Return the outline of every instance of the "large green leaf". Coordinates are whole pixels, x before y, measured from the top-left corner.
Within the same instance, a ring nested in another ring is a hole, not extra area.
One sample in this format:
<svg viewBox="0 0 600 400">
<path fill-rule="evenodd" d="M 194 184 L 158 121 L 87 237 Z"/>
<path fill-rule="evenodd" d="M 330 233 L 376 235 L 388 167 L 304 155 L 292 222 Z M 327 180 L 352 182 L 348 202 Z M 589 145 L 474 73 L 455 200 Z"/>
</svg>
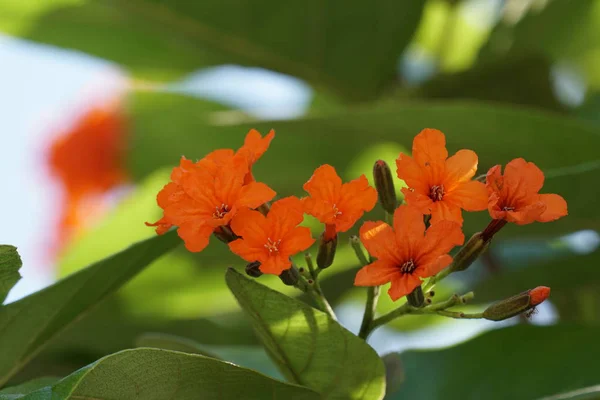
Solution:
<svg viewBox="0 0 600 400">
<path fill-rule="evenodd" d="M 20 280 L 21 276 L 18 270 L 21 268 L 22 264 L 20 257 L 17 251 L 16 247 L 8 245 L 0 245 L 0 306 L 2 305 L 12 287 Z"/>
<path fill-rule="evenodd" d="M 600 356 L 600 347 L 595 345 L 600 334 L 600 328 L 571 325 L 562 325 L 543 327 L 521 325 L 490 332 L 467 342 L 447 349 L 432 351 L 410 351 L 401 355 L 405 379 L 399 390 L 387 399 L 409 399 L 413 398 L 453 400 L 484 399 L 488 400 L 513 398 L 524 399 L 534 399 L 600 384 L 595 362 Z"/>
<path fill-rule="evenodd" d="M 93 306 L 120 287 L 132 277 L 158 257 L 177 246 L 179 239 L 174 231 L 165 235 L 141 242 L 113 256 L 101 261 L 19 301 L 0 308 L 0 382 L 0 386 L 19 370 L 55 335 L 76 319 L 81 316 Z"/>
<path fill-rule="evenodd" d="M 129 163 L 134 175 L 139 178 L 146 175 L 159 166 L 175 165 L 183 153 L 192 159 L 201 157 L 216 148 L 225 147 L 238 148 L 250 126 L 264 131 L 275 127 L 277 135 L 269 150 L 254 167 L 255 177 L 273 187 L 280 196 L 303 193 L 301 188 L 317 166 L 327 162 L 335 167 L 346 180 L 354 162 L 368 147 L 391 142 L 410 148 L 414 136 L 425 127 L 438 128 L 445 132 L 450 154 L 462 148 L 474 149 L 479 156 L 479 174 L 496 164 L 504 164 L 514 158 L 521 157 L 534 162 L 546 172 L 546 182 L 541 192 L 561 194 L 569 203 L 569 216 L 552 223 L 517 226 L 510 225 L 503 229 L 503 235 L 549 235 L 589 228 L 600 229 L 600 209 L 596 205 L 600 187 L 589 183 L 595 181 L 600 165 L 597 149 L 600 145 L 600 132 L 597 127 L 569 117 L 552 113 L 487 104 L 454 101 L 448 102 L 387 103 L 324 116 L 289 121 L 261 122 L 250 124 L 223 126 L 207 125 L 205 117 L 192 114 L 197 101 L 188 97 L 143 94 L 132 97 L 131 112 L 133 120 L 133 150 Z M 466 214 L 465 228 L 468 233 L 482 230 L 491 219 L 486 211 Z M 373 218 L 380 219 L 381 215 L 372 214 Z"/>
<path fill-rule="evenodd" d="M 385 371 L 382 361 L 370 346 L 337 323 L 326 314 L 307 305 L 264 286 L 244 276 L 233 269 L 229 269 L 226 275 L 226 282 L 242 307 L 253 320 L 254 326 L 267 351 L 283 373 L 290 381 L 313 388 L 319 392 L 324 399 L 382 399 L 385 389 Z"/>
<path fill-rule="evenodd" d="M 318 394 L 306 388 L 281 382 L 267 377 L 256 372 L 208 357 L 158 349 L 136 349 L 123 351 L 106 357 L 74 373 L 55 384 L 23 396 L 0 395 L 0 400 L 22 399 L 27 400 L 60 400 L 93 399 L 130 400 L 154 400 L 175 399 L 179 400 L 214 399 L 233 399 L 237 398 L 262 400 L 267 398 L 272 399 L 320 399 Z"/>
<path fill-rule="evenodd" d="M 148 0 L 84 0 L 80 1 L 62 0 L 51 4 L 10 2 L 0 7 L 0 29 L 30 39 L 83 51 L 118 62 L 143 77 L 162 77 L 175 75 L 212 65 L 234 63 L 258 65 L 300 77 L 355 98 L 373 97 L 386 83 L 394 79 L 397 60 L 418 25 L 425 0 L 402 1 L 380 0 L 368 3 L 358 0 L 316 0 L 294 3 L 265 0 L 242 3 L 235 1 L 206 0 L 201 2 Z"/>
</svg>

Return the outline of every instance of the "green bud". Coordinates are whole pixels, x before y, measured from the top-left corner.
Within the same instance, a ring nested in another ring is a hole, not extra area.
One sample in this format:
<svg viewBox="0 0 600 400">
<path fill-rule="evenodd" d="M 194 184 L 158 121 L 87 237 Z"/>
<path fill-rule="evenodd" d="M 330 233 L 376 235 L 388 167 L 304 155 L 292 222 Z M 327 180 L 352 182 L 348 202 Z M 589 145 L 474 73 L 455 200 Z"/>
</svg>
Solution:
<svg viewBox="0 0 600 400">
<path fill-rule="evenodd" d="M 482 253 L 486 251 L 489 246 L 489 241 L 484 241 L 481 231 L 473 235 L 469 240 L 459 251 L 454 257 L 450 272 L 454 272 L 466 270 Z"/>
<path fill-rule="evenodd" d="M 321 235 L 320 242 L 316 259 L 317 265 L 320 269 L 325 269 L 332 265 L 335 257 L 338 239 L 338 237 L 336 234 L 331 240 L 325 240 L 324 235 Z"/>
<path fill-rule="evenodd" d="M 279 276 L 279 277 L 284 284 L 288 286 L 295 286 L 298 281 L 300 277 L 300 275 L 296 268 L 292 266 L 292 267 L 288 269 L 283 271 Z"/>
<path fill-rule="evenodd" d="M 397 201 L 392 174 L 389 166 L 384 160 L 379 160 L 375 162 L 373 169 L 373 173 L 375 185 L 378 195 L 379 201 L 385 211 L 392 215 L 397 207 Z"/>
<path fill-rule="evenodd" d="M 515 316 L 530 310 L 547 299 L 550 293 L 550 288 L 542 286 L 540 286 L 495 303 L 488 307 L 483 313 L 483 318 L 494 321 L 501 321 Z"/>
<path fill-rule="evenodd" d="M 245 270 L 246 274 L 250 276 L 255 278 L 259 277 L 264 274 L 260 271 L 260 267 L 261 263 L 257 261 L 256 261 L 246 265 Z"/>
<path fill-rule="evenodd" d="M 215 229 L 213 233 L 215 237 L 216 237 L 221 241 L 227 244 L 239 238 L 238 237 L 238 236 L 234 234 L 230 227 L 228 226 L 220 226 Z"/>
<path fill-rule="evenodd" d="M 406 296 L 407 298 L 408 303 L 413 307 L 419 308 L 423 307 L 425 303 L 425 299 L 421 286 L 417 286 L 411 293 Z"/>
</svg>

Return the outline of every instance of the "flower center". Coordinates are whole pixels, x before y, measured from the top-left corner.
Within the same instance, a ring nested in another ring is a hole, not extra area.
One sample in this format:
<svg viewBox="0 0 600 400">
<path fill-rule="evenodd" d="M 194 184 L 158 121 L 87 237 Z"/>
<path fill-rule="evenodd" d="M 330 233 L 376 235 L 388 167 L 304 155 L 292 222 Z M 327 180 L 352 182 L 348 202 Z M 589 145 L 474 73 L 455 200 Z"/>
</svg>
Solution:
<svg viewBox="0 0 600 400">
<path fill-rule="evenodd" d="M 416 266 L 412 259 L 401 265 L 400 270 L 403 274 L 412 274 L 413 272 L 416 268 Z"/>
<path fill-rule="evenodd" d="M 217 219 L 221 219 L 222 218 L 230 211 L 229 206 L 225 204 L 221 204 L 221 206 L 217 206 L 215 207 L 215 211 L 213 214 L 213 218 Z"/>
<path fill-rule="evenodd" d="M 441 201 L 444 195 L 444 186 L 442 185 L 435 185 L 430 188 L 430 197 L 434 202 L 439 201 Z"/>
<path fill-rule="evenodd" d="M 268 250 L 270 254 L 279 252 L 278 246 L 281 244 L 281 239 L 276 241 L 274 241 L 270 238 L 268 238 L 266 244 L 264 244 L 264 247 Z"/>
<path fill-rule="evenodd" d="M 504 211 L 514 211 L 515 209 L 515 207 L 506 206 L 501 209 Z"/>
<path fill-rule="evenodd" d="M 333 208 L 334 218 L 338 218 L 336 217 L 343 214 L 342 213 L 341 210 L 340 212 L 336 204 L 333 204 Z"/>
</svg>

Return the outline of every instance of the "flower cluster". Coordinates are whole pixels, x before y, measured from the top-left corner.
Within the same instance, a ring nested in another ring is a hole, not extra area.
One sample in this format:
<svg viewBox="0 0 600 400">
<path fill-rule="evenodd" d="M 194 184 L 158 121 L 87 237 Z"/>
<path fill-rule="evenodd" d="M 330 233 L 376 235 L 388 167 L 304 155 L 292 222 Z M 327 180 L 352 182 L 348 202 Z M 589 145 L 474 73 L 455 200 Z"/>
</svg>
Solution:
<svg viewBox="0 0 600 400">
<path fill-rule="evenodd" d="M 333 166 L 326 165 L 319 166 L 303 187 L 309 196 L 302 198 L 291 196 L 269 203 L 277 195 L 270 187 L 253 179 L 252 166 L 265 153 L 274 137 L 274 131 L 263 137 L 255 130 L 249 131 L 243 146 L 237 151 L 226 149 L 216 150 L 197 162 L 182 158 L 179 167 L 174 168 L 169 182 L 157 196 L 158 205 L 163 209 L 163 217 L 152 225 L 160 235 L 175 225 L 188 250 L 196 252 L 204 250 L 213 234 L 228 243 L 230 250 L 254 266 L 259 265 L 260 273 L 281 275 L 286 270 L 295 269 L 290 257 L 307 249 L 316 242 L 308 228 L 300 226 L 305 213 L 315 217 L 325 226 L 319 241 L 318 268 L 323 269 L 332 264 L 338 233 L 351 229 L 363 215 L 373 209 L 379 199 L 391 224 L 381 221 L 366 221 L 360 229 L 360 240 L 372 257 L 356 275 L 355 286 L 377 286 L 390 283 L 389 295 L 394 300 L 410 295 L 423 284 L 423 278 L 434 277 L 454 262 L 449 251 L 464 243 L 462 211 L 482 211 L 487 208 L 492 219 L 488 227 L 469 241 L 484 249 L 494 235 L 507 222 L 522 224 L 551 221 L 567 215 L 567 205 L 563 198 L 555 194 L 539 194 L 545 177 L 540 169 L 520 158 L 507 163 L 503 176 L 499 165 L 490 169 L 484 182 L 480 178 L 473 180 L 477 170 L 478 156 L 472 150 L 460 150 L 449 158 L 444 133 L 434 129 L 425 129 L 414 138 L 411 156 L 401 153 L 396 162 L 397 176 L 405 182 L 403 203 L 398 206 L 389 168 L 382 160 L 375 164 L 374 172 L 377 189 L 370 186 L 365 175 L 344 184 Z M 469 260 L 472 248 L 468 250 L 455 260 Z M 310 284 L 318 274 L 311 265 Z"/>
</svg>

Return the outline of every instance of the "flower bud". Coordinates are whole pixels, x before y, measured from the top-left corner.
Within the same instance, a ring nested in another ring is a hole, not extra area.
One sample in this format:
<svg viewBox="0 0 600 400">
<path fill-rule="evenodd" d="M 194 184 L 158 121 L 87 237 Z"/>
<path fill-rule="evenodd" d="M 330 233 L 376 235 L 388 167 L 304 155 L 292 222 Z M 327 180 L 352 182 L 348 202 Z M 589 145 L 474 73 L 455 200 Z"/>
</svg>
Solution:
<svg viewBox="0 0 600 400">
<path fill-rule="evenodd" d="M 250 276 L 255 278 L 259 277 L 264 274 L 260 271 L 260 269 L 261 263 L 257 261 L 250 263 L 246 265 L 245 270 L 246 274 Z"/>
<path fill-rule="evenodd" d="M 392 174 L 389 166 L 384 160 L 379 160 L 375 162 L 373 169 L 373 173 L 375 185 L 378 195 L 379 201 L 385 211 L 391 214 L 393 214 L 397 206 L 397 201 Z"/>
<path fill-rule="evenodd" d="M 454 257 L 450 272 L 454 272 L 466 270 L 482 253 L 486 251 L 489 246 L 489 242 L 484 240 L 481 231 L 473 235 L 469 240 L 459 251 Z"/>
<path fill-rule="evenodd" d="M 298 281 L 300 277 L 300 275 L 298 271 L 295 267 L 292 266 L 292 267 L 288 269 L 283 271 L 279 276 L 279 277 L 284 284 L 288 286 L 295 286 Z"/>
<path fill-rule="evenodd" d="M 337 234 L 332 238 L 334 239 L 326 240 L 324 234 L 322 234 L 320 240 L 316 261 L 317 265 L 320 269 L 325 269 L 332 265 L 335 257 L 338 239 Z"/>
<path fill-rule="evenodd" d="M 417 307 L 418 308 L 423 307 L 425 303 L 425 299 L 421 286 L 417 286 L 411 293 L 406 296 L 407 298 L 408 303 L 413 307 Z"/>
<path fill-rule="evenodd" d="M 215 237 L 216 237 L 221 241 L 227 244 L 239 238 L 235 235 L 229 226 L 220 226 L 215 229 L 213 233 Z"/>
<path fill-rule="evenodd" d="M 540 286 L 492 304 L 483 313 L 483 318 L 494 321 L 501 321 L 523 313 L 532 309 L 543 302 L 549 297 L 550 291 L 549 287 Z"/>
</svg>

